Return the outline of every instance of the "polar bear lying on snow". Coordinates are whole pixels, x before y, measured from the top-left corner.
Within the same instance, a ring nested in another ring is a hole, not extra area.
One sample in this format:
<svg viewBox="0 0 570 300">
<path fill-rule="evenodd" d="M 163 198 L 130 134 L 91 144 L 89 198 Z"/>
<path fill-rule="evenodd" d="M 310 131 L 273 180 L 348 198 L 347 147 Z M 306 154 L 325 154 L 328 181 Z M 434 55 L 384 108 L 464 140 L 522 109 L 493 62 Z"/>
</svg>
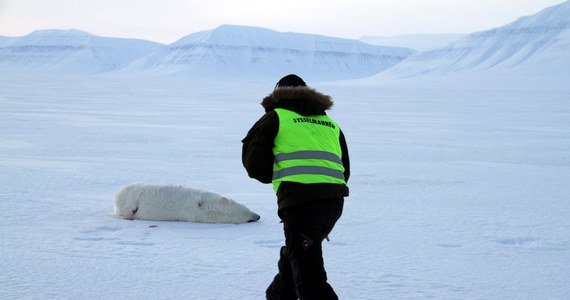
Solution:
<svg viewBox="0 0 570 300">
<path fill-rule="evenodd" d="M 256 221 L 260 219 L 259 215 L 250 211 L 247 207 L 232 200 L 215 193 L 183 186 L 165 185 L 132 184 L 121 189 L 114 197 L 114 208 L 115 214 L 128 219 L 137 219 L 171 221 L 183 221 L 205 223 L 231 223 L 236 224 Z"/>
</svg>

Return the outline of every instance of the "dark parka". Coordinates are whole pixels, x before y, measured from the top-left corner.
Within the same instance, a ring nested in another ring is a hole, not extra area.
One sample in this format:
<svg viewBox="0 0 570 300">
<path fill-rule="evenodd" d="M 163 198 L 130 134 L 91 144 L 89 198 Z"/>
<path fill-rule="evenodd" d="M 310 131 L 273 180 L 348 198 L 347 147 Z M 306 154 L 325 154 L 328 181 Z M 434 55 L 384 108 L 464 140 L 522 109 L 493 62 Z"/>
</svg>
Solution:
<svg viewBox="0 0 570 300">
<path fill-rule="evenodd" d="M 266 112 L 253 126 L 243 140 L 242 159 L 243 164 L 249 176 L 263 183 L 272 183 L 274 157 L 273 153 L 274 141 L 279 129 L 279 118 L 274 109 L 279 108 L 290 110 L 305 116 L 318 115 L 326 115 L 325 111 L 331 108 L 333 104 L 331 97 L 306 86 L 298 86 L 294 87 L 280 87 L 264 98 L 261 104 Z M 282 182 L 277 193 L 279 210 L 310 201 L 328 198 L 338 198 L 348 196 L 348 187 L 345 185 L 325 183 L 309 184 L 304 184 L 292 182 Z M 341 159 L 345 169 L 344 174 L 347 183 L 350 175 L 350 167 L 349 156 L 345 138 L 341 130 L 339 140 L 342 153 Z"/>
</svg>

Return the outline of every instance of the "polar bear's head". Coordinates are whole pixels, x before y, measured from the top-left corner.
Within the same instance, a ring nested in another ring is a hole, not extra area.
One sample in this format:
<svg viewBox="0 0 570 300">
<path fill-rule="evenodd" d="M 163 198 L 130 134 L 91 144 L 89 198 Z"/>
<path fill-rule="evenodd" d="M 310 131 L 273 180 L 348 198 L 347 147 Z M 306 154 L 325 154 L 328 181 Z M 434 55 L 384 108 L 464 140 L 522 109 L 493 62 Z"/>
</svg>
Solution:
<svg viewBox="0 0 570 300">
<path fill-rule="evenodd" d="M 114 196 L 114 213 L 119 216 L 131 220 L 135 219 L 135 216 L 139 208 L 139 202 L 144 192 L 145 191 L 141 189 L 142 185 L 131 185 L 124 188 Z"/>
<path fill-rule="evenodd" d="M 236 224 L 250 222 L 254 222 L 259 220 L 260 216 L 247 208 L 247 207 L 228 198 L 219 195 L 214 199 L 202 200 L 198 202 L 198 208 L 204 212 L 206 217 L 206 222 L 211 223 L 232 223 Z"/>
</svg>

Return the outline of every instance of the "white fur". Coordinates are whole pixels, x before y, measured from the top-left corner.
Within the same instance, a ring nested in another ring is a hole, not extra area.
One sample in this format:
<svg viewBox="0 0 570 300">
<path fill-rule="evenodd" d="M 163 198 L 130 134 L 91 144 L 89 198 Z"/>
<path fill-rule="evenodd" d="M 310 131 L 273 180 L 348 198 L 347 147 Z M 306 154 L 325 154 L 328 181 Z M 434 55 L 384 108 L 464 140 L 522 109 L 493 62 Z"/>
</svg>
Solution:
<svg viewBox="0 0 570 300">
<path fill-rule="evenodd" d="M 236 224 L 257 221 L 260 217 L 241 204 L 215 193 L 183 186 L 165 185 L 132 184 L 121 189 L 114 197 L 115 214 L 128 219 L 138 219 L 172 221 L 183 221 L 205 223 L 231 223 Z"/>
</svg>

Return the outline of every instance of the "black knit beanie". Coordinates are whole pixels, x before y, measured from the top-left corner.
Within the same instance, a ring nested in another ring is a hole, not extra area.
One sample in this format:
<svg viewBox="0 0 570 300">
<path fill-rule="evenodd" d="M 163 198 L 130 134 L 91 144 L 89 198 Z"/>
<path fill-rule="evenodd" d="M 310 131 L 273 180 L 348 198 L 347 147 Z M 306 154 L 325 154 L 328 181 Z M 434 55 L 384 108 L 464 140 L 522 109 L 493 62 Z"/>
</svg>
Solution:
<svg viewBox="0 0 570 300">
<path fill-rule="evenodd" d="M 291 87 L 302 86 L 306 86 L 306 84 L 301 77 L 298 76 L 294 74 L 289 74 L 278 81 L 275 88 L 282 87 L 287 87 L 287 86 Z"/>
</svg>

